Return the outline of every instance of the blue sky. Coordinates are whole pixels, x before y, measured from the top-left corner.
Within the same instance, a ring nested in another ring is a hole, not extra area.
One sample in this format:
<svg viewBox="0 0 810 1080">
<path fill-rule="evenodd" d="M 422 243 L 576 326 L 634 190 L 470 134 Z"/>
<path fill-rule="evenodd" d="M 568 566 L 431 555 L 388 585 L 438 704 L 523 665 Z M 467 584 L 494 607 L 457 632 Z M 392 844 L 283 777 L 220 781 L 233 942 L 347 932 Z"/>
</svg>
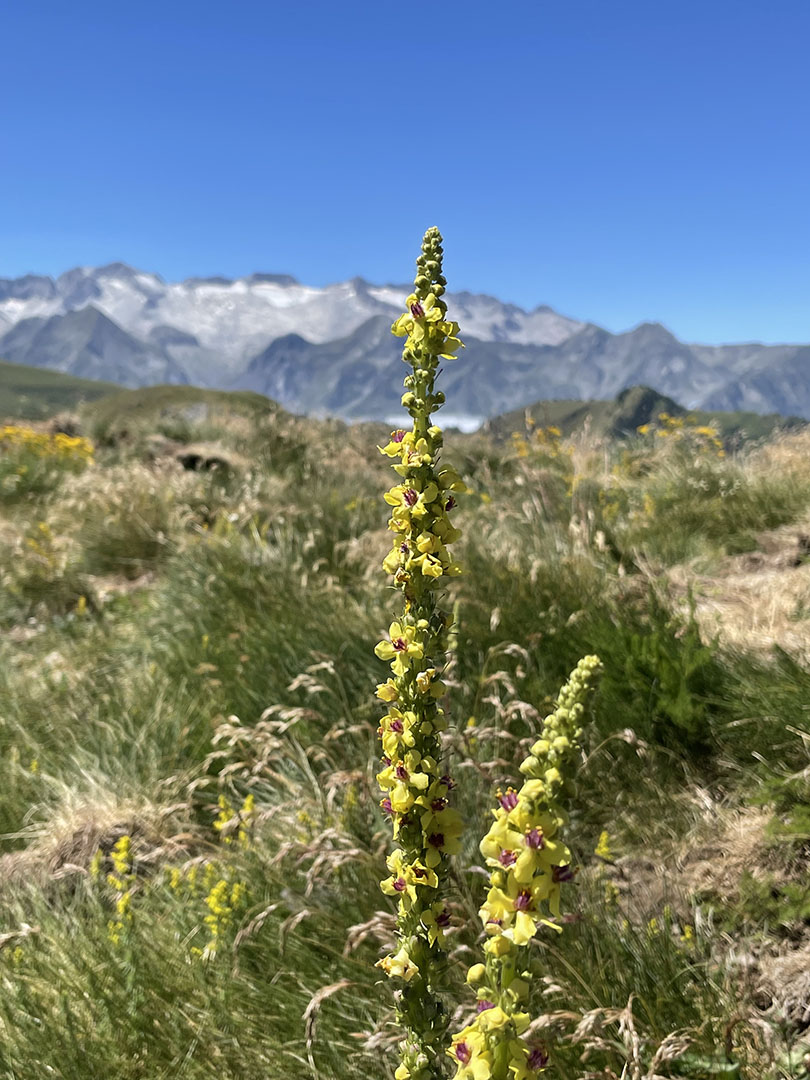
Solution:
<svg viewBox="0 0 810 1080">
<path fill-rule="evenodd" d="M 283 271 L 315 285 L 359 275 L 378 282 L 408 280 L 423 228 L 436 223 L 444 232 L 449 287 L 487 292 L 528 307 L 543 303 L 618 331 L 645 320 L 660 320 L 686 341 L 810 341 L 810 100 L 806 78 L 810 7 L 804 0 L 764 3 L 574 0 L 419 5 L 375 3 L 179 2 L 14 4 L 1 2 L 3 120 L 0 126 L 0 277 L 122 260 L 173 279 L 196 275 Z"/>
</svg>

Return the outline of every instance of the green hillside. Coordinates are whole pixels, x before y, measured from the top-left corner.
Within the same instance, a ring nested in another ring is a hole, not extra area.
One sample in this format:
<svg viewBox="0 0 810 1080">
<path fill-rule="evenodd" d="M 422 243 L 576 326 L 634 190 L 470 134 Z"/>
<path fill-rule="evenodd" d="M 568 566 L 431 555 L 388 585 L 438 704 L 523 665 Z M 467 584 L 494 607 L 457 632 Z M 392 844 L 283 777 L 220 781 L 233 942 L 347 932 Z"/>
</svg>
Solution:
<svg viewBox="0 0 810 1080">
<path fill-rule="evenodd" d="M 33 420 L 47 418 L 62 410 L 74 409 L 83 402 L 93 401 L 119 390 L 115 384 L 81 378 L 46 369 L 10 363 L 0 360 L 0 417 Z"/>
<path fill-rule="evenodd" d="M 158 385 L 149 387 L 121 390 L 90 403 L 83 410 L 83 419 L 95 439 L 102 442 L 114 442 L 123 436 L 128 438 L 151 431 L 182 439 L 193 431 L 198 437 L 200 423 L 216 426 L 218 422 L 230 417 L 242 416 L 248 421 L 254 421 L 262 416 L 277 415 L 282 411 L 276 403 L 260 394 L 249 391 L 225 391 L 181 385 Z"/>
<path fill-rule="evenodd" d="M 524 408 L 503 414 L 489 421 L 484 428 L 497 439 L 509 438 L 513 432 L 524 430 L 527 416 L 538 426 L 556 426 L 566 436 L 583 429 L 586 424 L 594 435 L 622 438 L 635 434 L 639 426 L 654 422 L 662 411 L 674 417 L 689 417 L 693 424 L 713 426 L 724 440 L 740 442 L 768 437 L 778 430 L 789 430 L 803 428 L 808 423 L 797 417 L 784 417 L 777 414 L 763 415 L 751 412 L 712 412 L 704 410 L 687 410 L 672 399 L 648 387 L 637 386 L 623 390 L 614 400 L 559 400 L 539 401 Z"/>
</svg>

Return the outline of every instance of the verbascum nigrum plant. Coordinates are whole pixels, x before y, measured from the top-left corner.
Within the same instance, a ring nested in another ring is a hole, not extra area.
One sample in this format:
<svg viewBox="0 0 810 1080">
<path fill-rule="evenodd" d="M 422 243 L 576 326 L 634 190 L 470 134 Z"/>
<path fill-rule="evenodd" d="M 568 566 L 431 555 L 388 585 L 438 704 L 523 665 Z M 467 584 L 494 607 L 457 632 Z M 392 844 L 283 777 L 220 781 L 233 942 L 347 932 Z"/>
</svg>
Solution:
<svg viewBox="0 0 810 1080">
<path fill-rule="evenodd" d="M 438 605 L 443 588 L 461 571 L 448 549 L 461 533 L 450 521 L 456 494 L 466 489 L 456 471 L 438 463 L 443 440 L 440 428 L 430 422 L 432 413 L 444 403 L 444 394 L 434 388 L 441 359 L 451 359 L 461 346 L 456 323 L 447 320 L 441 234 L 433 227 L 425 233 L 412 295 L 407 297 L 405 313 L 393 324 L 392 333 L 405 339 L 403 359 L 409 366 L 402 403 L 412 418 L 411 430 L 397 429 L 381 452 L 392 458 L 399 481 L 386 494 L 394 543 L 382 566 L 404 598 L 402 612 L 390 626 L 389 638 L 376 646 L 377 657 L 390 663 L 392 675 L 376 692 L 389 708 L 379 727 L 384 763 L 378 778 L 384 797 L 381 805 L 391 819 L 396 847 L 386 862 L 391 875 L 382 882 L 383 891 L 398 898 L 397 951 L 378 963 L 396 983 L 397 1017 L 405 1031 L 396 1080 L 436 1080 L 443 1076 L 448 1022 L 441 995 L 446 966 L 443 931 L 449 922 L 443 896 L 449 856 L 457 851 L 462 827 L 460 815 L 449 805 L 453 783 L 441 763 L 441 734 L 447 724 L 440 702 L 445 689 L 441 680 L 451 616 Z"/>
<path fill-rule="evenodd" d="M 585 702 L 602 668 L 597 656 L 586 656 L 578 664 L 559 694 L 554 711 L 544 720 L 541 733 L 519 770 L 527 778 L 520 789 L 498 790 L 494 821 L 479 847 L 490 870 L 489 891 L 479 913 L 486 933 L 485 962 L 470 967 L 466 981 L 477 989 L 477 1013 L 475 1019 L 454 1036 L 448 1053 L 456 1066 L 455 1080 L 532 1080 L 548 1064 L 547 1047 L 524 1037 L 531 1021 L 527 1008 L 531 981 L 522 957 L 542 924 L 559 932 L 562 928 L 551 918 L 559 915 L 561 886 L 572 879 L 571 853 L 560 834 L 567 820 L 563 803 L 581 736 Z"/>
</svg>

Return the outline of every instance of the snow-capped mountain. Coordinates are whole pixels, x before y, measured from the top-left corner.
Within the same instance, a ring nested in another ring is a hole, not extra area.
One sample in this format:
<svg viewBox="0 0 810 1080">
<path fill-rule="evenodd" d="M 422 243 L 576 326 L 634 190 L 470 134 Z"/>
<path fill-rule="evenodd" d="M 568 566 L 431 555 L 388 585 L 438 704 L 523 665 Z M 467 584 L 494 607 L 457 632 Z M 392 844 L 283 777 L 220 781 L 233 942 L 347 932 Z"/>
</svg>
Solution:
<svg viewBox="0 0 810 1080">
<path fill-rule="evenodd" d="M 77 268 L 54 278 L 36 275 L 0 280 L 0 358 L 135 386 L 163 382 L 185 382 L 222 388 L 243 387 L 260 390 L 296 411 L 328 413 L 354 418 L 384 418 L 397 411 L 401 343 L 390 336 L 390 323 L 401 311 L 409 286 L 373 285 L 360 278 L 323 287 L 307 286 L 284 274 L 256 274 L 232 280 L 216 277 L 167 282 L 157 275 L 117 263 L 97 268 Z M 458 360 L 447 363 L 443 381 L 455 412 L 469 423 L 544 398 L 611 398 L 628 386 L 644 382 L 688 405 L 784 412 L 810 417 L 810 348 L 794 345 L 684 345 L 660 324 L 646 323 L 619 335 L 559 314 L 544 305 L 528 311 L 488 296 L 464 292 L 446 295 L 450 317 L 459 320 L 467 347 Z"/>
<path fill-rule="evenodd" d="M 347 336 L 374 315 L 395 316 L 400 312 L 409 287 L 373 286 L 358 278 L 320 288 L 303 285 L 288 275 L 256 274 L 233 280 L 222 278 L 193 278 L 177 283 L 164 282 L 159 276 L 116 263 L 95 269 L 81 268 L 68 271 L 55 279 L 34 276 L 0 281 L 0 319 L 4 329 L 28 318 L 53 318 L 91 305 L 133 336 L 158 344 L 170 353 L 178 349 L 178 359 L 192 378 L 221 383 L 228 374 L 238 375 L 252 358 L 276 338 L 297 332 L 316 345 Z M 540 344 L 558 344 L 582 325 L 543 307 L 527 312 L 489 297 L 461 293 L 452 297 L 454 312 L 469 334 L 483 340 L 501 340 Z M 197 369 L 195 349 L 203 351 L 201 369 Z"/>
</svg>

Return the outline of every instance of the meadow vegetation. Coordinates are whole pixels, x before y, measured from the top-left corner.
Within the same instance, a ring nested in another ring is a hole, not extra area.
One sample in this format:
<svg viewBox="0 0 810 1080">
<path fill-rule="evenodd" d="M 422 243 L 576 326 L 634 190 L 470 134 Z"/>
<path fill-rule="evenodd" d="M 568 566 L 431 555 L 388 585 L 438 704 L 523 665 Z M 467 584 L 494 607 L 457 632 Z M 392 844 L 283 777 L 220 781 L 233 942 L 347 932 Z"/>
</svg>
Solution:
<svg viewBox="0 0 810 1080">
<path fill-rule="evenodd" d="M 0 446 L 0 618 L 0 1076 L 5 1080 L 170 1077 L 256 1079 L 393 1077 L 398 1039 L 388 982 L 375 964 L 393 945 L 395 901 L 378 891 L 391 832 L 379 804 L 376 688 L 388 672 L 372 651 L 394 610 L 379 565 L 391 546 L 381 492 L 390 485 L 387 428 L 303 420 L 250 395 L 207 395 L 181 389 L 123 394 L 85 406 L 76 423 L 82 452 L 70 453 L 43 425 Z M 580 871 L 563 890 L 563 934 L 543 930 L 527 953 L 536 976 L 529 1011 L 559 1080 L 673 1077 L 796 1080 L 809 1075 L 810 780 L 808 609 L 796 607 L 793 640 L 755 648 L 704 618 L 705 595 L 728 560 L 754 558 L 777 532 L 786 545 L 785 571 L 810 590 L 803 529 L 810 514 L 810 436 L 799 431 L 733 450 L 705 424 L 663 415 L 646 431 L 621 442 L 528 422 L 504 443 L 484 434 L 446 436 L 444 456 L 471 489 L 454 514 L 463 536 L 453 551 L 465 573 L 452 585 L 447 747 L 466 830 L 450 874 L 449 978 L 457 1005 L 453 1031 L 468 1024 L 476 1003 L 463 980 L 478 955 L 486 875 L 477 848 L 496 786 L 520 782 L 517 770 L 578 658 L 598 653 L 605 671 L 590 708 L 565 837 Z"/>
</svg>

